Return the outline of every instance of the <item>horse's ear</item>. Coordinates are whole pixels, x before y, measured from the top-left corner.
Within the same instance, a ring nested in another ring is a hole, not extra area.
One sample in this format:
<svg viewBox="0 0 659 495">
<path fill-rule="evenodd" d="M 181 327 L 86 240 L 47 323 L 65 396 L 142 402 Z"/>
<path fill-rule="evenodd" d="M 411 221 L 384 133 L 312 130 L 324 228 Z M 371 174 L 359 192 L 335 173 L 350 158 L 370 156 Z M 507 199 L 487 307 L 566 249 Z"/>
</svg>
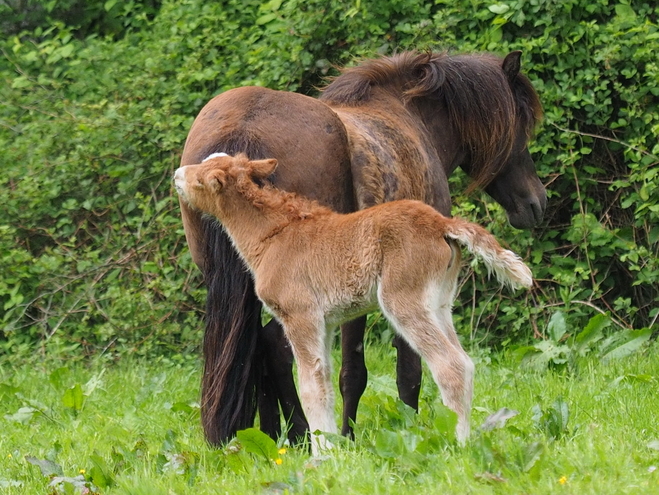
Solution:
<svg viewBox="0 0 659 495">
<path fill-rule="evenodd" d="M 508 81 L 512 83 L 516 77 L 519 73 L 521 68 L 521 61 L 520 63 L 522 52 L 520 51 L 512 51 L 504 58 L 502 66 L 503 71 L 507 77 Z"/>
<path fill-rule="evenodd" d="M 248 165 L 250 169 L 250 176 L 257 179 L 262 179 L 267 177 L 271 175 L 275 170 L 278 164 L 277 159 L 265 159 L 263 160 L 257 160 L 251 161 Z"/>
</svg>

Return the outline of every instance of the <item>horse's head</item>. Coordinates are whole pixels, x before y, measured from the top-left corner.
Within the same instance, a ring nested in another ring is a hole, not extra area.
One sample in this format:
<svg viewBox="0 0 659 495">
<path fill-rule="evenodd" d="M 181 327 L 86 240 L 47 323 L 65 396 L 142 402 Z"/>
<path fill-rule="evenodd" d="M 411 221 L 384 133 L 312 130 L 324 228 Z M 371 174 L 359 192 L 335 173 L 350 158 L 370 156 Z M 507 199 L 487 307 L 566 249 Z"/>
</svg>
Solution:
<svg viewBox="0 0 659 495">
<path fill-rule="evenodd" d="M 241 186 L 253 181 L 266 178 L 273 173 L 277 165 L 277 160 L 273 159 L 257 160 L 250 161 L 245 154 L 240 154 L 235 157 L 220 153 L 206 159 L 200 164 L 183 166 L 177 169 L 174 175 L 174 185 L 178 193 L 191 207 L 204 212 L 220 215 L 224 205 Z"/>
<path fill-rule="evenodd" d="M 462 167 L 474 180 L 473 187 L 481 187 L 506 210 L 510 224 L 517 228 L 531 228 L 542 220 L 547 203 L 546 191 L 536 172 L 535 165 L 527 146 L 542 113 L 541 105 L 537 94 L 527 77 L 520 72 L 521 51 L 510 52 L 503 60 L 488 55 L 474 61 L 474 65 L 486 68 L 478 73 L 470 72 L 471 77 L 481 79 L 474 85 L 481 90 L 470 94 L 478 101 L 480 122 L 474 124 L 479 119 L 470 119 L 457 134 L 467 138 L 462 141 L 464 146 Z M 449 117 L 459 121 L 460 108 L 449 108 Z"/>
<path fill-rule="evenodd" d="M 545 211 L 547 200 L 546 191 L 536 172 L 535 164 L 528 150 L 527 144 L 534 127 L 541 115 L 541 109 L 538 97 L 527 78 L 520 73 L 520 62 L 521 52 L 517 51 L 509 54 L 504 58 L 501 68 L 512 91 L 516 110 L 516 126 L 514 139 L 510 153 L 497 173 L 485 186 L 485 191 L 506 210 L 510 224 L 518 229 L 530 228 L 540 223 Z"/>
<path fill-rule="evenodd" d="M 534 162 L 528 150 L 526 134 L 521 132 L 516 140 L 509 158 L 503 165 L 499 172 L 485 187 L 485 191 L 506 210 L 509 222 L 514 227 L 520 229 L 532 228 L 540 223 L 543 217 L 547 202 L 547 197 L 545 188 L 537 175 Z"/>
<path fill-rule="evenodd" d="M 458 166 L 464 169 L 473 180 L 472 188 L 481 187 L 506 209 L 511 224 L 518 228 L 530 228 L 542 220 L 546 204 L 546 192 L 536 173 L 534 163 L 526 146 L 542 113 L 539 98 L 527 77 L 520 72 L 520 51 L 509 53 L 504 59 L 489 54 L 473 55 L 459 55 L 433 54 L 419 55 L 409 64 L 415 69 L 410 71 L 417 78 L 407 86 L 406 94 L 433 138 L 442 166 L 448 176 Z"/>
</svg>

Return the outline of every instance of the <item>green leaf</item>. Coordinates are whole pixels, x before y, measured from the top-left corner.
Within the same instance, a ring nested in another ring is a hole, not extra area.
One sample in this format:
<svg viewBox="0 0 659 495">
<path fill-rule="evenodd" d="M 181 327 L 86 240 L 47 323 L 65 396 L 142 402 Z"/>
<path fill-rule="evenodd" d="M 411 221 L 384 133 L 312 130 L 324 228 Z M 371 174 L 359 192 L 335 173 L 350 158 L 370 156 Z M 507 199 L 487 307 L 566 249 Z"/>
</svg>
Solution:
<svg viewBox="0 0 659 495">
<path fill-rule="evenodd" d="M 276 19 L 278 14 L 274 13 L 268 13 L 257 18 L 256 20 L 256 24 L 259 25 L 264 25 Z"/>
<path fill-rule="evenodd" d="M 30 422 L 36 414 L 42 412 L 38 409 L 33 407 L 21 407 L 15 414 L 11 415 L 5 415 L 5 419 L 22 424 L 26 424 Z"/>
<path fill-rule="evenodd" d="M 273 439 L 263 432 L 256 428 L 251 428 L 238 431 L 236 435 L 240 443 L 245 451 L 253 454 L 268 460 L 274 460 L 278 458 L 278 450 L 277 445 Z"/>
<path fill-rule="evenodd" d="M 601 314 L 597 314 L 589 320 L 586 326 L 574 339 L 575 347 L 575 351 L 580 355 L 584 355 L 590 346 L 592 344 L 600 340 L 603 336 L 603 330 L 610 325 L 611 321 L 607 315 Z"/>
<path fill-rule="evenodd" d="M 524 449 L 522 468 L 524 472 L 537 472 L 541 466 L 541 461 L 543 457 L 545 450 L 545 445 L 540 442 L 535 442 L 529 445 Z"/>
<path fill-rule="evenodd" d="M 51 372 L 49 376 L 49 380 L 51 384 L 57 388 L 63 387 L 65 380 L 71 375 L 69 367 L 60 367 Z"/>
<path fill-rule="evenodd" d="M 50 460 L 46 459 L 41 460 L 31 456 L 26 456 L 25 459 L 30 463 L 39 467 L 43 476 L 49 477 L 54 475 L 57 476 L 63 476 L 63 472 L 62 467 L 58 464 Z"/>
<path fill-rule="evenodd" d="M 554 402 L 547 410 L 543 411 L 539 405 L 533 406 L 533 419 L 539 429 L 540 429 L 551 439 L 557 440 L 567 432 L 567 427 L 569 420 L 569 409 L 567 403 L 558 397 Z"/>
<path fill-rule="evenodd" d="M 4 383 L 0 383 L 0 398 L 13 395 L 21 389 L 18 388 Z"/>
<path fill-rule="evenodd" d="M 548 327 L 548 333 L 550 337 L 554 342 L 558 343 L 567 331 L 567 326 L 564 314 L 560 311 L 556 311 L 552 316 L 549 322 Z"/>
<path fill-rule="evenodd" d="M 65 407 L 72 409 L 77 412 L 81 411 L 84 403 L 84 395 L 80 384 L 77 384 L 65 391 L 62 397 L 62 400 Z"/>
<path fill-rule="evenodd" d="M 188 414 L 190 414 L 196 411 L 197 410 L 190 405 L 190 404 L 180 401 L 178 401 L 171 405 L 171 411 L 174 412 L 180 412 Z"/>
<path fill-rule="evenodd" d="M 438 404 L 435 413 L 435 418 L 433 422 L 435 428 L 438 433 L 446 439 L 448 443 L 453 443 L 455 440 L 455 435 L 458 418 L 456 413 L 442 404 Z"/>
<path fill-rule="evenodd" d="M 652 330 L 648 328 L 639 330 L 626 332 L 622 342 L 611 350 L 607 352 L 602 357 L 603 360 L 618 359 L 629 356 L 637 351 L 648 341 L 652 334 Z"/>
<path fill-rule="evenodd" d="M 90 470 L 89 474 L 94 484 L 99 487 L 104 489 L 113 486 L 115 482 L 111 470 L 103 458 L 99 454 L 94 454 L 89 457 L 94 466 Z"/>
<path fill-rule="evenodd" d="M 496 14 L 501 15 L 509 11 L 510 7 L 506 4 L 500 3 L 496 4 L 494 4 L 488 7 L 488 8 L 491 12 Z"/>
<path fill-rule="evenodd" d="M 27 77 L 23 76 L 15 77 L 12 83 L 12 88 L 15 89 L 20 89 L 24 88 L 31 87 L 33 83 Z"/>
<path fill-rule="evenodd" d="M 625 20 L 631 20 L 636 18 L 636 14 L 631 6 L 624 4 L 620 3 L 615 6 L 615 11 L 617 15 L 621 18 Z"/>
<path fill-rule="evenodd" d="M 60 50 L 60 54 L 62 58 L 67 58 L 71 56 L 73 54 L 75 47 L 72 43 L 63 46 Z"/>
<path fill-rule="evenodd" d="M 406 451 L 403 439 L 399 432 L 396 432 L 384 429 L 379 429 L 376 435 L 374 449 L 376 454 L 384 458 L 397 458 Z"/>
</svg>

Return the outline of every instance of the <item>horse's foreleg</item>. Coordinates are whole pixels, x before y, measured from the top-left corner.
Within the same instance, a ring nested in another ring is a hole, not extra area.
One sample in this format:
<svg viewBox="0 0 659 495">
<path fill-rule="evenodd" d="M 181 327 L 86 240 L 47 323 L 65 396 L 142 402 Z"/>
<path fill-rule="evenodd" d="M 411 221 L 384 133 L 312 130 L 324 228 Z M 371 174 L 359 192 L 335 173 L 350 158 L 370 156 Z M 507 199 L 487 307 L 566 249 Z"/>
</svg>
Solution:
<svg viewBox="0 0 659 495">
<path fill-rule="evenodd" d="M 366 322 L 366 315 L 341 326 L 341 339 L 342 363 L 339 380 L 340 389 L 343 399 L 342 435 L 354 438 L 352 425 L 356 420 L 358 404 L 367 384 L 367 370 L 364 359 L 364 337 Z"/>
<path fill-rule="evenodd" d="M 396 381 L 400 399 L 406 404 L 418 411 L 418 404 L 421 385 L 422 371 L 421 358 L 400 335 L 395 335 L 392 344 L 397 350 Z"/>
<path fill-rule="evenodd" d="M 266 364 L 267 384 L 269 388 L 263 391 L 259 398 L 259 412 L 261 420 L 261 429 L 272 437 L 272 430 L 277 437 L 280 433 L 278 399 L 283 416 L 289 427 L 287 434 L 290 442 L 294 444 L 303 441 L 308 431 L 309 426 L 305 417 L 297 392 L 293 376 L 293 353 L 281 325 L 273 318 L 262 330 L 262 338 Z M 271 418 L 270 423 L 265 423 L 269 430 L 264 429 L 264 418 Z M 276 423 L 271 424 L 272 419 L 276 419 Z"/>
</svg>

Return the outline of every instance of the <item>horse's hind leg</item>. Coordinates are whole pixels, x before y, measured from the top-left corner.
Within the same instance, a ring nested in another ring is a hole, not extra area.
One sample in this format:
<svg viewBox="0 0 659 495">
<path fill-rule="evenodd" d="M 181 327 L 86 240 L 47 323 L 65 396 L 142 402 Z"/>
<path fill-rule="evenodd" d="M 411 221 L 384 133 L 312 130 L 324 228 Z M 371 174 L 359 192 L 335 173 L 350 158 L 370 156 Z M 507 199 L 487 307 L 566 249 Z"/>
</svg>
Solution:
<svg viewBox="0 0 659 495">
<path fill-rule="evenodd" d="M 418 411 L 418 404 L 421 385 L 422 371 L 421 358 L 399 334 L 394 336 L 392 345 L 397 349 L 396 381 L 400 399 L 406 404 Z"/>
<path fill-rule="evenodd" d="M 274 374 L 271 368 L 271 362 L 267 355 L 268 354 L 267 345 L 264 339 L 259 335 L 258 347 L 259 355 L 257 358 L 265 361 L 258 388 L 257 404 L 258 408 L 260 429 L 276 441 L 281 434 L 281 430 L 279 409 L 277 393 L 277 386 Z"/>
<path fill-rule="evenodd" d="M 367 384 L 367 370 L 364 358 L 364 337 L 366 322 L 366 315 L 344 324 L 341 328 L 342 365 L 339 377 L 339 385 L 343 400 L 342 435 L 347 436 L 354 439 L 352 424 L 356 421 L 357 408 Z"/>
<path fill-rule="evenodd" d="M 293 376 L 293 353 L 281 326 L 277 320 L 273 319 L 264 326 L 261 333 L 261 341 L 266 363 L 266 375 L 264 379 L 264 387 L 259 396 L 259 413 L 262 430 L 274 438 L 281 434 L 278 401 L 283 416 L 289 427 L 287 434 L 289 441 L 293 444 L 303 441 L 308 431 L 308 425 L 297 392 Z"/>
</svg>

